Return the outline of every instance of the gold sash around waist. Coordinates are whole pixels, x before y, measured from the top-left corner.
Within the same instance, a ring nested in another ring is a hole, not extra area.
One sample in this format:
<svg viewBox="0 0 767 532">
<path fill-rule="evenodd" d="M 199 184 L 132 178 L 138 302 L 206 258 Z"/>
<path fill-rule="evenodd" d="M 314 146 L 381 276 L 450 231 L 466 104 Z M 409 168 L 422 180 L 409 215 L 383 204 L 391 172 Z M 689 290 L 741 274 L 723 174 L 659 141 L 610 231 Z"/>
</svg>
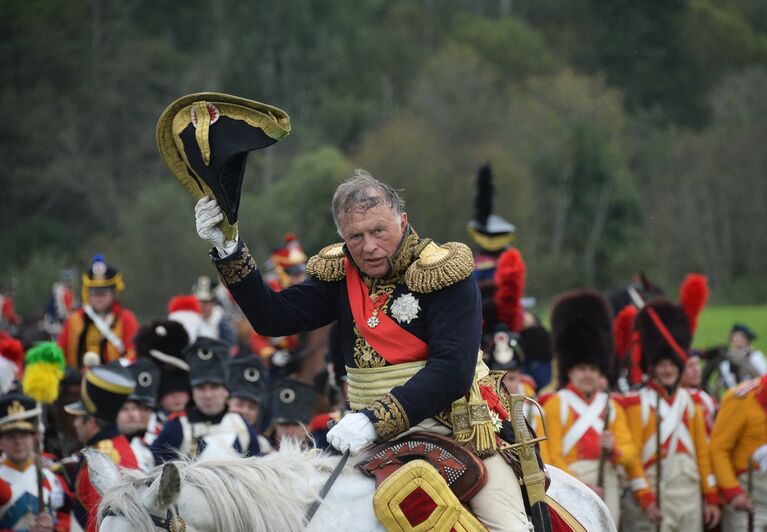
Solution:
<svg viewBox="0 0 767 532">
<path fill-rule="evenodd" d="M 360 410 L 366 408 L 374 401 L 389 393 L 393 388 L 404 384 L 426 365 L 426 361 L 415 361 L 388 366 L 373 368 L 354 368 L 346 367 L 348 379 L 348 396 L 350 407 L 354 410 Z"/>
<path fill-rule="evenodd" d="M 374 401 L 389 393 L 393 388 L 404 384 L 426 365 L 426 361 L 415 361 L 388 366 L 372 368 L 354 368 L 346 367 L 348 379 L 348 395 L 350 406 L 353 410 L 360 410 L 366 408 Z M 489 370 L 483 360 L 482 352 L 480 350 L 475 369 L 475 382 L 489 374 Z"/>
</svg>

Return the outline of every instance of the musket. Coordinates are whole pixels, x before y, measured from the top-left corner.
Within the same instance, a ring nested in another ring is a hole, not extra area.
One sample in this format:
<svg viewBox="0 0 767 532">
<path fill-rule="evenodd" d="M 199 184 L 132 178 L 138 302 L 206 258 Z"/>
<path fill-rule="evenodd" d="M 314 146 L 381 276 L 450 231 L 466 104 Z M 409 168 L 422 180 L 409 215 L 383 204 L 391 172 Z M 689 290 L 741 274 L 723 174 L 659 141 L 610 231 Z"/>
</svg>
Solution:
<svg viewBox="0 0 767 532">
<path fill-rule="evenodd" d="M 600 489 L 604 488 L 604 479 L 605 467 L 609 454 L 609 450 L 601 447 L 598 469 L 597 485 Z M 609 391 L 607 394 L 607 401 L 604 410 L 604 420 L 602 433 L 608 432 L 609 427 L 609 420 L 611 413 L 611 401 Z"/>
<path fill-rule="evenodd" d="M 662 458 L 661 419 L 660 409 L 661 405 L 661 395 L 660 391 L 657 391 L 656 410 L 656 476 L 656 498 L 659 511 L 661 508 L 661 496 L 662 474 Z M 661 528 L 661 522 L 659 521 L 656 525 L 656 532 L 660 532 Z"/>
<path fill-rule="evenodd" d="M 45 502 L 43 497 L 44 477 L 42 465 L 42 460 L 40 454 L 40 447 L 37 443 L 35 451 L 35 464 L 37 472 L 37 485 L 38 507 L 38 514 L 41 514 L 45 512 Z"/>
<path fill-rule="evenodd" d="M 754 532 L 755 523 L 754 522 L 753 494 L 753 471 L 754 467 L 753 460 L 749 458 L 748 462 L 747 483 L 747 494 L 748 500 L 751 504 L 751 508 L 748 513 L 748 532 Z"/>
<path fill-rule="evenodd" d="M 42 419 L 42 407 L 40 402 L 37 402 L 37 408 L 40 409 L 40 414 L 38 417 L 38 432 L 35 439 L 35 463 L 37 478 L 38 514 L 41 514 L 45 512 L 44 490 L 44 477 L 42 459 L 42 440 L 44 437 L 44 427 Z"/>
</svg>

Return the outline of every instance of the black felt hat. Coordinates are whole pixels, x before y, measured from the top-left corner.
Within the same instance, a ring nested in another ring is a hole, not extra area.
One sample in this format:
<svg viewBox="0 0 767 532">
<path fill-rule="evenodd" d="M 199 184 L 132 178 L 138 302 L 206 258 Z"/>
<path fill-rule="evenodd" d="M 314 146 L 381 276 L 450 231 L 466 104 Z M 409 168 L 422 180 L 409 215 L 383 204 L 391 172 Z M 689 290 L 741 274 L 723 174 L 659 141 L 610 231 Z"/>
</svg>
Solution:
<svg viewBox="0 0 767 532">
<path fill-rule="evenodd" d="M 273 421 L 276 423 L 299 423 L 308 424 L 312 419 L 314 415 L 316 399 L 316 395 L 314 387 L 308 384 L 289 378 L 277 382 L 273 387 L 271 396 L 272 406 L 274 416 Z"/>
<path fill-rule="evenodd" d="M 185 359 L 190 367 L 190 380 L 192 387 L 207 383 L 227 385 L 227 366 L 229 358 L 229 344 L 212 338 L 204 337 L 199 337 L 185 352 Z"/>
<path fill-rule="evenodd" d="M 290 119 L 284 111 L 266 104 L 230 95 L 211 92 L 204 92 L 185 96 L 170 104 L 162 114 L 157 125 L 157 142 L 162 158 L 171 171 L 198 200 L 204 196 L 215 197 L 225 216 L 222 228 L 227 238 L 234 238 L 235 231 L 234 227 L 237 222 L 242 182 L 248 153 L 272 145 L 290 133 Z"/>
<path fill-rule="evenodd" d="M 228 377 L 227 386 L 230 392 L 230 397 L 237 397 L 256 402 L 262 401 L 267 390 L 267 371 L 265 366 L 260 357 L 256 355 L 240 357 L 230 359 L 228 367 Z"/>
<path fill-rule="evenodd" d="M 89 415 L 110 422 L 115 422 L 118 413 L 127 398 L 133 391 L 135 387 L 134 381 L 128 370 L 118 365 L 107 365 L 105 366 L 92 366 L 82 377 L 81 386 L 80 401 L 65 406 L 65 411 L 72 415 L 82 416 Z"/>
<path fill-rule="evenodd" d="M 137 362 L 127 367 L 135 381 L 136 386 L 133 392 L 128 396 L 127 400 L 135 401 L 144 405 L 150 408 L 155 408 L 157 402 L 157 398 L 161 377 L 161 371 L 154 362 L 146 358 L 137 360 Z"/>
<path fill-rule="evenodd" d="M 552 309 L 551 322 L 554 348 L 558 360 L 560 385 L 568 383 L 568 371 L 578 364 L 593 364 L 606 376 L 611 376 L 614 358 L 614 344 L 612 330 L 612 314 L 607 300 L 599 292 L 583 290 L 567 292 L 557 299 Z"/>
</svg>

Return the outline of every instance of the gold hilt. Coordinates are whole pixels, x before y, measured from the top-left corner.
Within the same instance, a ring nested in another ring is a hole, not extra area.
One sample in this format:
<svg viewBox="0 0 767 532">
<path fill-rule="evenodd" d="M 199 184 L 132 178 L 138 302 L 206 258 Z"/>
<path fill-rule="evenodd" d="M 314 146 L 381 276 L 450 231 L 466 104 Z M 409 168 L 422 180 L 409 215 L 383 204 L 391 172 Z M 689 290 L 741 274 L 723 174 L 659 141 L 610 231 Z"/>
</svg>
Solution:
<svg viewBox="0 0 767 532">
<path fill-rule="evenodd" d="M 512 411 L 511 416 L 512 422 L 515 428 L 515 437 L 517 436 L 516 427 L 518 422 L 517 418 L 521 415 L 522 420 L 525 420 L 524 411 L 524 402 L 532 403 L 538 411 L 541 421 L 543 434 L 532 437 L 525 423 L 523 421 L 524 432 L 528 438 L 524 441 L 520 441 L 516 437 L 517 443 L 511 444 L 503 444 L 498 449 L 502 451 L 518 449 L 524 445 L 534 444 L 548 439 L 546 421 L 540 404 L 533 399 L 522 394 L 510 394 L 511 405 Z"/>
<path fill-rule="evenodd" d="M 537 442 L 545 440 L 547 436 L 533 437 L 530 433 L 524 413 L 524 405 L 528 398 L 521 394 L 515 394 L 510 396 L 511 402 L 511 419 L 515 437 L 515 443 L 507 447 L 506 452 L 514 450 L 518 457 L 522 472 L 522 481 L 525 486 L 531 507 L 540 502 L 546 503 L 545 482 L 545 474 L 540 468 L 535 450 L 535 446 Z M 540 411 L 540 405 L 530 399 Z"/>
</svg>

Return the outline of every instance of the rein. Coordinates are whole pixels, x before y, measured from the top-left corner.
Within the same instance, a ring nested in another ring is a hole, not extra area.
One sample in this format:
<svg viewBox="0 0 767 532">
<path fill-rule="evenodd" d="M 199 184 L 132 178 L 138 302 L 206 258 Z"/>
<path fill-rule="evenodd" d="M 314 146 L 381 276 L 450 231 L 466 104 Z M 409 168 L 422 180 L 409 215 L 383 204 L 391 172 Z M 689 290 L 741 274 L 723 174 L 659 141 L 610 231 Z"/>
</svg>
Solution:
<svg viewBox="0 0 767 532">
<path fill-rule="evenodd" d="M 314 516 L 335 482 L 342 471 L 350 455 L 350 451 L 346 450 L 343 454 L 339 462 L 332 472 L 322 489 L 318 497 L 307 510 L 305 517 L 305 522 L 307 526 Z"/>
<path fill-rule="evenodd" d="M 169 532 L 185 532 L 187 528 L 184 520 L 178 514 L 178 507 L 175 503 L 171 508 L 168 509 L 164 518 L 147 511 L 148 515 L 155 526 Z M 103 513 L 103 517 L 111 516 L 116 517 L 121 516 L 110 509 Z"/>
</svg>

